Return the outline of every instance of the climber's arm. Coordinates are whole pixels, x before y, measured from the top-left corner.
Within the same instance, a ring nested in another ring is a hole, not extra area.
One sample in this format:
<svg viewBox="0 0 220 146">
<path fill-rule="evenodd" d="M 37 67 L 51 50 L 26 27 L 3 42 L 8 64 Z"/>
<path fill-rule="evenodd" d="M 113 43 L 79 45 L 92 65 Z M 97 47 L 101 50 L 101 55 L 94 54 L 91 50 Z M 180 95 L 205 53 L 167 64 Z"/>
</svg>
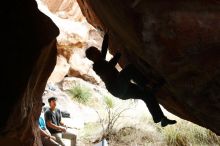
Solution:
<svg viewBox="0 0 220 146">
<path fill-rule="evenodd" d="M 121 53 L 117 52 L 114 56 L 109 62 L 111 65 L 115 66 L 118 62 L 121 56 Z"/>
<path fill-rule="evenodd" d="M 108 41 L 109 37 L 107 33 L 104 35 L 104 39 L 103 40 L 101 52 L 103 59 L 107 58 L 106 57 L 108 47 L 108 43 L 109 39 Z"/>
</svg>

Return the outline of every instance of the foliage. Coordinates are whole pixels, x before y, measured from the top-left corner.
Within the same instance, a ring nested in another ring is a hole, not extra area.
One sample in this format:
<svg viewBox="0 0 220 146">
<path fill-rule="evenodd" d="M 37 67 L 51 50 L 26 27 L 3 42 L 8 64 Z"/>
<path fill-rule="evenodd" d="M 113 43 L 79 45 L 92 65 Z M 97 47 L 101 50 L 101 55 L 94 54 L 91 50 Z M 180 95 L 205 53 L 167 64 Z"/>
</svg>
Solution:
<svg viewBox="0 0 220 146">
<path fill-rule="evenodd" d="M 119 104 L 116 104 L 113 98 L 109 96 L 104 96 L 104 102 L 106 106 L 105 112 L 106 110 L 105 116 L 101 117 L 99 112 L 97 111 L 96 111 L 99 117 L 101 125 L 102 125 L 103 131 L 102 135 L 102 139 L 106 139 L 109 140 L 111 136 L 112 136 L 117 125 L 117 121 L 121 118 L 124 118 L 123 113 L 128 110 L 132 108 L 130 103 L 128 106 L 123 106 Z M 133 102 L 132 103 L 133 105 Z"/>
<path fill-rule="evenodd" d="M 83 130 L 81 131 L 79 136 L 81 140 L 82 139 L 84 142 L 89 143 L 93 143 L 94 141 L 94 139 L 95 141 L 97 137 L 95 137 L 101 133 L 99 132 L 103 130 L 102 129 L 101 125 L 97 124 L 97 123 L 92 122 L 90 123 L 85 123 Z"/>
<path fill-rule="evenodd" d="M 83 138 L 90 143 L 96 142 L 104 139 L 108 140 L 111 144 L 115 142 L 115 144 L 118 143 L 128 145 L 132 144 L 137 145 L 155 145 L 181 146 L 208 145 L 220 145 L 220 137 L 215 134 L 209 130 L 205 128 L 199 126 L 192 123 L 178 118 L 177 124 L 164 127 L 164 128 L 160 126 L 160 123 L 158 124 L 153 123 L 151 115 L 145 115 L 143 119 L 139 119 L 138 126 L 130 127 L 124 127 L 120 130 L 116 130 L 121 122 L 124 126 L 127 124 L 122 122 L 127 121 L 125 119 L 124 112 L 132 108 L 133 105 L 135 105 L 135 101 L 129 100 L 129 105 L 121 104 L 116 99 L 111 96 L 104 96 L 103 98 L 104 108 L 98 111 L 96 110 L 98 115 L 100 124 L 94 123 L 85 125 L 84 136 Z M 78 84 L 67 91 L 72 97 L 74 99 L 81 103 L 87 103 L 91 97 L 91 93 L 90 89 L 79 84 Z M 98 139 L 96 138 L 99 134 Z"/>
<path fill-rule="evenodd" d="M 106 105 L 108 108 L 108 109 L 112 109 L 115 105 L 114 101 L 113 100 L 110 96 L 104 96 L 104 101 Z"/>
<path fill-rule="evenodd" d="M 89 100 L 92 94 L 90 89 L 86 87 L 79 84 L 76 85 L 71 88 L 72 89 L 67 90 L 68 94 L 73 98 L 71 99 L 74 99 L 80 103 L 86 104 Z"/>
<path fill-rule="evenodd" d="M 167 143 L 167 145 L 178 146 L 198 145 L 220 145 L 220 137 L 219 137 L 215 134 L 209 130 L 205 128 L 199 126 L 189 122 L 185 121 L 181 120 L 183 121 L 179 121 L 176 125 L 172 126 L 169 126 L 161 130 L 162 134 L 165 138 L 165 140 Z"/>
<path fill-rule="evenodd" d="M 211 131 L 207 129 L 187 121 L 180 119 L 178 120 L 177 124 L 170 126 L 172 125 L 165 127 L 161 127 L 160 124 L 154 124 L 150 118 L 145 118 L 145 121 L 140 121 L 139 125 L 137 125 L 133 127 L 125 127 L 115 133 L 114 139 L 111 139 L 111 143 L 120 143 L 120 146 L 123 144 L 123 146 L 126 145 L 144 145 L 149 146 L 147 145 L 169 146 L 211 146 L 219 146 L 220 144 L 220 137 Z M 146 127 L 143 125 L 146 124 Z"/>
</svg>

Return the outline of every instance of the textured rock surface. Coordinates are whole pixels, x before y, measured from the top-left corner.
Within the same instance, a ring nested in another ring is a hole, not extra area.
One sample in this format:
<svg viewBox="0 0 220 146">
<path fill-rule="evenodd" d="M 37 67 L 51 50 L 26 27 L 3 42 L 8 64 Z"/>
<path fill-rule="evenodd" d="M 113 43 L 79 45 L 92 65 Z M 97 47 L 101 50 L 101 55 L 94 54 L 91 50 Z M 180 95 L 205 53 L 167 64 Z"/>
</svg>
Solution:
<svg viewBox="0 0 220 146">
<path fill-rule="evenodd" d="M 63 80 L 64 76 L 72 76 L 81 78 L 85 80 L 96 84 L 100 84 L 102 82 L 100 78 L 96 75 L 91 66 L 93 64 L 85 56 L 85 49 L 92 45 L 99 48 L 102 42 L 102 38 L 98 30 L 97 30 L 87 22 L 85 17 L 83 16 L 76 0 L 57 0 L 53 1 L 47 0 L 37 0 L 38 5 L 40 10 L 50 17 L 58 27 L 60 31 L 60 35 L 57 37 L 58 43 L 57 47 L 58 49 L 58 54 L 57 63 L 55 68 L 49 79 L 49 82 L 57 83 Z"/>
<path fill-rule="evenodd" d="M 109 30 L 111 42 L 110 44 L 112 53 L 119 49 L 123 53 L 123 57 L 120 63 L 123 65 L 127 63 L 133 63 L 149 77 L 153 76 L 157 78 L 164 77 L 168 83 L 158 94 L 158 99 L 163 106 L 171 112 L 185 119 L 206 127 L 220 135 L 220 57 L 220 5 L 218 1 L 210 0 L 178 1 L 168 0 L 170 1 L 154 0 L 133 0 L 125 1 L 111 0 L 99 1 L 98 3 L 94 0 L 77 0 L 84 14 L 92 25 L 102 30 Z M 147 75 L 149 72 L 149 67 L 151 75 Z"/>
<path fill-rule="evenodd" d="M 57 58 L 56 65 L 53 71 L 53 75 L 52 73 L 48 80 L 48 82 L 54 82 L 52 83 L 61 82 L 67 74 L 69 70 L 70 66 L 67 62 L 66 58 L 62 57 L 64 56 L 58 55 Z"/>
<path fill-rule="evenodd" d="M 1 18 L 5 20 L 1 22 L 1 27 L 5 30 L 0 34 L 4 37 L 1 38 L 1 44 L 4 44 L 4 53 L 1 57 L 1 64 L 3 76 L 1 82 L 1 95 L 2 99 L 0 109 L 1 120 L 0 123 L 0 145 L 14 145 L 30 146 L 34 144 L 40 145 L 37 121 L 41 112 L 42 100 L 42 96 L 47 80 L 55 65 L 56 61 L 56 37 L 59 33 L 58 29 L 49 17 L 40 12 L 37 8 L 37 3 L 33 0 L 24 1 L 13 1 L 13 4 L 7 5 L 1 9 Z M 4 141 L 1 140 L 4 135 Z"/>
</svg>

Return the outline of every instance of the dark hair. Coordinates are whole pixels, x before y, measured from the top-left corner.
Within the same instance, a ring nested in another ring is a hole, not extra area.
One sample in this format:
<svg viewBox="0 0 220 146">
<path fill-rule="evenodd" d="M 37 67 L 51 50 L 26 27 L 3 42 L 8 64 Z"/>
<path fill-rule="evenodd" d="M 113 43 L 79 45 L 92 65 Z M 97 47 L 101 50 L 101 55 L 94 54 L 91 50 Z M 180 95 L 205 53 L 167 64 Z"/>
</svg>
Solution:
<svg viewBox="0 0 220 146">
<path fill-rule="evenodd" d="M 87 58 L 91 60 L 92 58 L 92 54 L 97 51 L 99 51 L 96 47 L 93 46 L 89 47 L 88 50 L 87 48 L 85 53 Z"/>
<path fill-rule="evenodd" d="M 50 97 L 48 100 L 49 104 L 52 100 L 57 100 L 57 98 L 55 97 Z"/>
</svg>

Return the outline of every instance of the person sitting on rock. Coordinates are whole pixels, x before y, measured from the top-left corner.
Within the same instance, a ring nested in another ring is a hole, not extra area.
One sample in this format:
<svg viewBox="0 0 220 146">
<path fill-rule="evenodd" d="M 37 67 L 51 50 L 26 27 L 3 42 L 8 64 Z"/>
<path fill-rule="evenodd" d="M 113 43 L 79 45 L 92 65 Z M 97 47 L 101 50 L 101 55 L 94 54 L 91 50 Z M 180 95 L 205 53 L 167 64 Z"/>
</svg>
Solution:
<svg viewBox="0 0 220 146">
<path fill-rule="evenodd" d="M 76 144 L 76 134 L 69 130 L 62 120 L 61 117 L 62 117 L 61 112 L 57 107 L 56 109 L 56 102 L 57 98 L 55 97 L 51 97 L 47 99 L 49 100 L 48 101 L 50 108 L 46 110 L 45 114 L 45 118 L 47 129 L 51 132 L 49 133 L 53 134 L 51 135 L 56 137 L 56 142 L 57 142 L 63 146 L 65 146 L 64 142 L 63 142 L 62 138 L 66 138 L 71 140 L 71 146 L 75 146 Z"/>
<path fill-rule="evenodd" d="M 42 113 L 40 117 L 39 116 L 39 120 L 38 122 L 40 131 L 41 139 L 43 146 L 59 146 L 61 145 L 56 142 L 56 138 L 53 136 L 51 134 L 46 127 L 45 120 L 44 121 L 44 116 Z M 42 103 L 42 106 L 46 105 L 44 104 L 46 103 Z M 43 109 L 42 112 L 43 114 Z"/>
<path fill-rule="evenodd" d="M 135 99 L 142 99 L 146 104 L 152 116 L 155 123 L 161 122 L 161 126 L 164 127 L 168 125 L 169 124 L 175 124 L 176 122 L 175 120 L 171 120 L 166 117 L 163 113 L 160 107 L 158 102 L 154 96 L 154 95 L 165 82 L 165 80 L 161 80 L 158 84 L 158 85 L 151 89 L 147 88 L 147 80 L 144 76 L 136 67 L 131 64 L 127 65 L 123 70 L 119 72 L 115 67 L 120 58 L 121 55 L 118 51 L 110 61 L 105 61 L 108 45 L 108 39 L 109 37 L 107 33 L 106 33 L 103 40 L 101 51 L 100 51 L 95 47 L 89 47 L 86 51 L 86 56 L 89 60 L 93 61 L 93 69 L 100 77 L 103 81 L 104 82 L 107 89 L 111 94 L 122 99 L 134 98 Z M 131 80 L 134 82 L 136 83 L 132 83 Z"/>
</svg>

